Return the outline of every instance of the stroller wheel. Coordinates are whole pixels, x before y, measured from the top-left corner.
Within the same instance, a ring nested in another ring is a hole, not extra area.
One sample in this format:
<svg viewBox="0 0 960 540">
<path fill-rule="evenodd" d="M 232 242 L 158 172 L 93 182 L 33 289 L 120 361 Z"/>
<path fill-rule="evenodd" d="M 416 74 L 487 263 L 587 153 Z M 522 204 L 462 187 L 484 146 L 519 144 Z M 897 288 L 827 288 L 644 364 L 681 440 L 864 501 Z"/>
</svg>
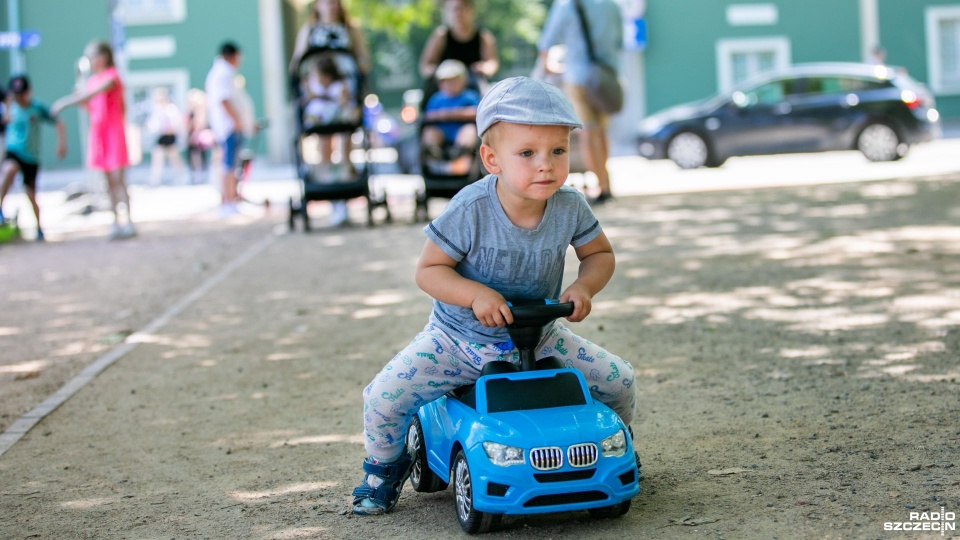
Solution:
<svg viewBox="0 0 960 540">
<path fill-rule="evenodd" d="M 310 221 L 309 216 L 307 210 L 307 202 L 303 201 L 300 207 L 300 211 L 303 222 L 303 226 L 304 232 L 310 232 L 311 230 Z"/>
<path fill-rule="evenodd" d="M 292 232 L 295 230 L 295 216 L 296 210 L 294 206 L 294 202 L 292 196 L 289 202 L 289 210 L 288 223 L 289 231 Z"/>
<path fill-rule="evenodd" d="M 428 210 L 427 201 L 425 194 L 417 192 L 415 199 L 415 203 L 414 222 L 428 221 Z"/>
</svg>

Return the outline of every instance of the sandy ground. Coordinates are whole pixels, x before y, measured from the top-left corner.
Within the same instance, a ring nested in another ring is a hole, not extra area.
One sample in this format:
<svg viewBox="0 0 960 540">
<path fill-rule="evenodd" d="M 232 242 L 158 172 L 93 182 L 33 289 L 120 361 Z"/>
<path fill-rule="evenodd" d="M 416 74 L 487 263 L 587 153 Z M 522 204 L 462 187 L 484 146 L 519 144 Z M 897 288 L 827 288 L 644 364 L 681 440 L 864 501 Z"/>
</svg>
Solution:
<svg viewBox="0 0 960 540">
<path fill-rule="evenodd" d="M 942 538 L 939 533 L 884 532 L 885 522 L 910 522 L 910 512 L 959 511 L 960 491 L 960 176 L 776 189 L 619 198 L 598 212 L 618 253 L 618 272 L 577 331 L 631 360 L 638 373 L 640 419 L 634 425 L 646 475 L 631 511 L 619 520 L 593 521 L 584 512 L 508 517 L 492 538 Z M 0 430 L 5 429 L 84 367 L 145 326 L 255 245 L 266 246 L 150 334 L 134 334 L 138 345 L 44 420 L 0 458 L 0 538 L 445 538 L 462 535 L 454 515 L 451 490 L 425 496 L 406 489 L 395 512 L 376 519 L 348 515 L 349 493 L 360 478 L 360 390 L 384 363 L 421 328 L 429 311 L 428 299 L 413 283 L 413 270 L 423 239 L 419 226 L 405 224 L 286 234 L 282 215 L 224 221 L 201 218 L 143 225 L 138 240 L 106 243 L 105 230 L 46 244 L 0 245 Z"/>
</svg>

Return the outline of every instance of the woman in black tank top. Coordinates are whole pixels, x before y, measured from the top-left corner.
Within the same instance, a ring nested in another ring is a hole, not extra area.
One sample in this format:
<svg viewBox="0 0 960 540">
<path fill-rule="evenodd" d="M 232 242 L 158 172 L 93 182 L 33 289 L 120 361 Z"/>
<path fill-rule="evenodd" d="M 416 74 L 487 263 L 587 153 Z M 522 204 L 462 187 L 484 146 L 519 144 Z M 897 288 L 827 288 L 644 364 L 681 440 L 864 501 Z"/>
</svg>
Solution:
<svg viewBox="0 0 960 540">
<path fill-rule="evenodd" d="M 437 67 L 443 60 L 454 59 L 462 61 L 470 70 L 472 78 L 484 81 L 492 77 L 499 68 L 499 60 L 496 48 L 496 40 L 490 31 L 476 26 L 474 0 L 444 0 L 444 15 L 445 23 L 434 30 L 428 39 L 421 56 L 419 66 L 421 76 L 425 79 L 431 79 Z"/>
</svg>

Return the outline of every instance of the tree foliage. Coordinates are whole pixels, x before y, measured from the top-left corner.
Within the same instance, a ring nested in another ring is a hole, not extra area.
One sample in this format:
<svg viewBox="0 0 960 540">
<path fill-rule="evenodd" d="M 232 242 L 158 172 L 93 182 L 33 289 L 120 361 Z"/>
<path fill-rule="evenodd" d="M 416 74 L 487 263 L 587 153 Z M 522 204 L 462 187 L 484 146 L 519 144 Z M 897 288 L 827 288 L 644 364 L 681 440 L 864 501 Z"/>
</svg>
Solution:
<svg viewBox="0 0 960 540">
<path fill-rule="evenodd" d="M 348 0 L 350 15 L 375 37 L 379 34 L 386 43 L 406 43 L 416 50 L 418 54 L 431 30 L 441 23 L 442 0 Z M 492 0 L 475 0 L 478 23 L 492 32 L 497 37 L 502 63 L 507 67 L 518 61 L 524 63 L 529 60 L 530 50 L 535 47 L 546 13 L 546 6 L 542 1 Z"/>
</svg>

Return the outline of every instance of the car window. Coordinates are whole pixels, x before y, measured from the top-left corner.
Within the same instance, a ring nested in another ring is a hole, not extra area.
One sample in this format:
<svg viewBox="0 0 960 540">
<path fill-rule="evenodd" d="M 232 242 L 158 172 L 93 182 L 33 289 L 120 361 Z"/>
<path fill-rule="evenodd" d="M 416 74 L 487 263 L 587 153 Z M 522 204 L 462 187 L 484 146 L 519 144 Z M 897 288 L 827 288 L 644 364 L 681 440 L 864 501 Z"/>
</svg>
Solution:
<svg viewBox="0 0 960 540">
<path fill-rule="evenodd" d="M 810 94 L 824 94 L 854 92 L 878 89 L 883 88 L 890 85 L 885 81 L 874 80 L 852 77 L 830 76 L 812 77 L 806 79 L 805 89 L 805 93 Z"/>
<path fill-rule="evenodd" d="M 743 99 L 742 105 L 749 106 L 760 104 L 761 105 L 768 105 L 782 102 L 786 94 L 786 88 L 787 86 L 783 80 L 769 82 L 744 92 L 745 99 Z"/>
</svg>

